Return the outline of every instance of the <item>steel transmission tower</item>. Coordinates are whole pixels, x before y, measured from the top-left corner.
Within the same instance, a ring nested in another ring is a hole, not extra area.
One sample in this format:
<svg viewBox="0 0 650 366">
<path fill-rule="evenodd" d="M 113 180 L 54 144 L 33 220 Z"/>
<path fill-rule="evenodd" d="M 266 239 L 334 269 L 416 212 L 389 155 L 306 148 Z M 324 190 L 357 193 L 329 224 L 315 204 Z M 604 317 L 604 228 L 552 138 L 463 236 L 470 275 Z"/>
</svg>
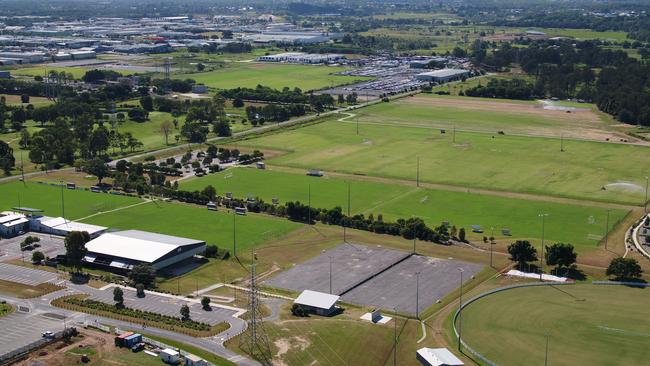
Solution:
<svg viewBox="0 0 650 366">
<path fill-rule="evenodd" d="M 167 57 L 169 58 L 165 58 L 165 61 L 163 66 L 164 72 L 164 76 L 165 80 L 169 80 L 170 79 L 171 69 L 171 58 Z"/>
<path fill-rule="evenodd" d="M 249 296 L 247 309 L 250 317 L 248 324 L 249 329 L 240 336 L 240 348 L 246 352 L 253 358 L 264 365 L 271 365 L 271 353 L 268 338 L 263 326 L 263 318 L 260 307 L 261 304 L 259 291 L 256 280 L 256 258 L 253 252 L 252 259 Z"/>
</svg>

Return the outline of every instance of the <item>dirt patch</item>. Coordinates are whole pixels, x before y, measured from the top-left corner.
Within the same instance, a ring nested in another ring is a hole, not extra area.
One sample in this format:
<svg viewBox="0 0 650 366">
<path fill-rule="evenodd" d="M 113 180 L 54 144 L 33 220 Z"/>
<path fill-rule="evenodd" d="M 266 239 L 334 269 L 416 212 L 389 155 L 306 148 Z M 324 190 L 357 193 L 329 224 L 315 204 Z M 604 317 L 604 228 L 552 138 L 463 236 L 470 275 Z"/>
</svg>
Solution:
<svg viewBox="0 0 650 366">
<path fill-rule="evenodd" d="M 290 351 L 293 350 L 300 352 L 304 352 L 308 348 L 311 343 L 306 338 L 299 336 L 295 336 L 288 338 L 282 338 L 275 341 L 274 344 L 278 349 L 274 360 L 274 364 L 279 365 L 286 366 L 287 364 L 282 361 L 281 358 Z"/>
<path fill-rule="evenodd" d="M 47 366 L 61 366 L 69 364 L 71 356 L 65 354 L 69 351 L 73 350 L 75 354 L 79 354 L 79 360 L 82 354 L 87 353 L 92 360 L 97 360 L 101 359 L 103 355 L 114 351 L 113 336 L 109 334 L 85 330 L 80 330 L 80 336 L 73 339 L 72 343 L 67 344 L 62 341 L 55 342 L 43 348 L 36 350 L 25 359 L 14 364 L 18 366 L 49 365 Z"/>
</svg>

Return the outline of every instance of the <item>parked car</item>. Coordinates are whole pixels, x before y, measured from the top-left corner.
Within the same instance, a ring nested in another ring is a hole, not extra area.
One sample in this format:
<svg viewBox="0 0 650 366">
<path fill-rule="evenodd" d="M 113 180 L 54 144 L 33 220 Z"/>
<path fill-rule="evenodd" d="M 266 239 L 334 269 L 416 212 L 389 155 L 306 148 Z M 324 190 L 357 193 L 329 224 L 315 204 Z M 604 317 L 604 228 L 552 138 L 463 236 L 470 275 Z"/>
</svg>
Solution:
<svg viewBox="0 0 650 366">
<path fill-rule="evenodd" d="M 42 337 L 45 338 L 53 338 L 54 336 L 54 334 L 50 331 L 46 331 L 42 333 Z"/>
</svg>

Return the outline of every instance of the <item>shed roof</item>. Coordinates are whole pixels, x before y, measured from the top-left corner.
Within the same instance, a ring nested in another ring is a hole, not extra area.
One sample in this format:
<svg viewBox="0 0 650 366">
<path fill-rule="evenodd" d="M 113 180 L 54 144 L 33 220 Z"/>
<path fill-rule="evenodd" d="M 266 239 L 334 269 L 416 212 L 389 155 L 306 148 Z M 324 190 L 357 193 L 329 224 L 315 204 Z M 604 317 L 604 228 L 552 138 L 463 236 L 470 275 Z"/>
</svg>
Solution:
<svg viewBox="0 0 650 366">
<path fill-rule="evenodd" d="M 446 77 L 458 75 L 468 73 L 468 71 L 463 69 L 439 69 L 441 70 L 437 70 L 429 72 L 418 74 L 419 75 L 437 77 Z"/>
<path fill-rule="evenodd" d="M 461 366 L 465 364 L 454 355 L 446 348 L 421 348 L 416 352 L 423 359 L 431 366 Z"/>
<path fill-rule="evenodd" d="M 56 217 L 58 218 L 46 219 L 41 220 L 42 225 L 56 230 L 60 230 L 69 232 L 74 231 L 83 231 L 87 232 L 91 235 L 100 232 L 104 231 L 108 228 L 105 227 L 77 222 L 68 220 L 62 217 Z"/>
<path fill-rule="evenodd" d="M 308 290 L 304 290 L 300 295 L 294 302 L 296 304 L 308 306 L 323 309 L 329 309 L 333 307 L 339 300 L 340 296 L 314 291 Z"/>
<path fill-rule="evenodd" d="M 89 252 L 134 260 L 149 263 L 151 263 L 171 252 L 183 246 L 205 243 L 203 241 L 136 230 L 130 230 L 118 232 L 106 233 L 85 244 Z"/>
</svg>

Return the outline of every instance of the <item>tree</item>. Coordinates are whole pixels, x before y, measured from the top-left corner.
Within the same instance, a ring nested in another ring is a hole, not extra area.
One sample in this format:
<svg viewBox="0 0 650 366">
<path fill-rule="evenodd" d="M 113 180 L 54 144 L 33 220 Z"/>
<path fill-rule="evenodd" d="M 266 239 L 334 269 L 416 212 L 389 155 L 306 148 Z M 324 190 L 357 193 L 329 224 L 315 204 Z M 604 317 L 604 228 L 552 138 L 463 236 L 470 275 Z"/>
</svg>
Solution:
<svg viewBox="0 0 650 366">
<path fill-rule="evenodd" d="M 134 266 L 129 274 L 129 278 L 133 283 L 137 284 L 141 284 L 145 286 L 145 288 L 151 288 L 155 285 L 156 270 L 152 266 L 147 264 L 142 263 Z"/>
<path fill-rule="evenodd" d="M 115 302 L 115 306 L 119 308 L 123 307 L 124 306 L 123 301 L 124 303 L 123 290 L 119 287 L 115 287 L 113 291 L 113 299 Z"/>
<path fill-rule="evenodd" d="M 164 136 L 165 140 L 165 144 L 168 145 L 168 138 L 170 133 L 172 132 L 173 126 L 172 122 L 168 121 L 163 121 L 160 127 L 160 131 Z"/>
<path fill-rule="evenodd" d="M 182 318 L 182 320 L 189 320 L 190 318 L 190 309 L 188 305 L 187 304 L 183 304 L 180 309 L 180 313 Z"/>
<path fill-rule="evenodd" d="M 552 265 L 557 266 L 557 272 L 563 268 L 568 268 L 572 266 L 576 263 L 577 255 L 574 250 L 574 247 L 570 244 L 560 243 L 556 243 L 549 247 L 546 245 L 545 260 L 548 265 Z"/>
<path fill-rule="evenodd" d="M 5 142 L 0 140 L 0 169 L 4 170 L 5 175 L 9 175 L 12 169 L 15 165 L 15 159 L 13 153 L 13 149 Z"/>
<path fill-rule="evenodd" d="M 606 271 L 606 275 L 610 276 L 614 276 L 616 280 L 635 280 L 641 277 L 643 272 L 637 260 L 632 258 L 627 258 L 619 257 L 613 259 L 610 263 Z"/>
<path fill-rule="evenodd" d="M 29 132 L 27 129 L 23 129 L 21 132 L 21 137 L 19 141 L 19 145 L 21 148 L 22 149 L 27 149 L 29 146 L 31 141 L 31 137 Z"/>
<path fill-rule="evenodd" d="M 197 63 L 196 67 L 198 72 L 201 72 L 205 70 L 205 65 L 202 63 Z"/>
<path fill-rule="evenodd" d="M 205 296 L 201 299 L 201 304 L 204 310 L 208 310 L 211 309 L 210 304 L 211 301 L 209 297 Z"/>
<path fill-rule="evenodd" d="M 108 166 L 103 159 L 96 157 L 87 163 L 86 170 L 91 174 L 96 176 L 98 180 L 99 184 L 101 184 L 103 179 L 109 174 L 109 170 Z"/>
<path fill-rule="evenodd" d="M 64 241 L 65 245 L 66 253 L 66 257 L 67 263 L 75 268 L 78 274 L 81 270 L 82 266 L 82 260 L 87 252 L 85 245 L 90 239 L 88 232 L 71 231 L 66 237 Z"/>
<path fill-rule="evenodd" d="M 27 94 L 22 94 L 21 97 L 21 103 L 26 104 L 28 104 L 30 101 L 30 96 Z"/>
<path fill-rule="evenodd" d="M 139 283 L 135 285 L 136 289 L 136 293 L 137 297 L 141 298 L 145 297 L 144 285 L 140 283 Z"/>
<path fill-rule="evenodd" d="M 39 251 L 35 251 L 32 255 L 32 262 L 36 264 L 40 264 L 45 258 L 45 257 L 43 253 Z"/>
<path fill-rule="evenodd" d="M 140 99 L 140 104 L 143 109 L 150 112 L 154 110 L 153 102 L 153 98 L 151 96 L 147 95 L 146 96 L 142 96 Z"/>
<path fill-rule="evenodd" d="M 464 242 L 466 242 L 466 232 L 464 228 L 460 228 L 459 232 L 458 233 L 458 237 L 459 241 Z"/>
<path fill-rule="evenodd" d="M 212 185 L 208 185 L 203 189 L 202 194 L 206 196 L 210 201 L 214 201 L 216 197 L 216 190 Z"/>
<path fill-rule="evenodd" d="M 536 253 L 536 249 L 532 246 L 530 242 L 525 240 L 517 240 L 516 242 L 508 246 L 508 251 L 511 260 L 518 263 L 521 270 L 523 270 L 524 266 L 528 262 L 536 261 L 538 259 Z"/>
<path fill-rule="evenodd" d="M 244 107 L 244 101 L 240 98 L 234 98 L 232 102 L 233 107 L 238 108 Z"/>
</svg>

